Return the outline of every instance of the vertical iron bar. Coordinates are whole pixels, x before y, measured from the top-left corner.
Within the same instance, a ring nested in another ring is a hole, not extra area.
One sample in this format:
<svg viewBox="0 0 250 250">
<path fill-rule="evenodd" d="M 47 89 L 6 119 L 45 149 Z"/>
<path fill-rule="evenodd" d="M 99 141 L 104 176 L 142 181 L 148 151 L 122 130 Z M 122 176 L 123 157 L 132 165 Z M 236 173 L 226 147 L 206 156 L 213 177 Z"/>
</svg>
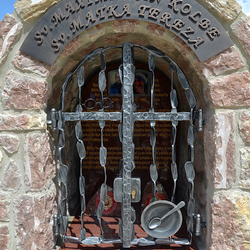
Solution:
<svg viewBox="0 0 250 250">
<path fill-rule="evenodd" d="M 122 231 L 123 241 L 123 248 L 130 248 L 131 242 L 131 232 L 133 224 L 131 221 L 131 173 L 132 169 L 133 139 L 133 128 L 134 124 L 133 117 L 133 107 L 132 103 L 133 85 L 135 74 L 135 68 L 133 64 L 133 49 L 131 43 L 124 43 L 123 50 L 123 100 L 122 104 L 123 120 L 123 189 L 122 212 L 122 223 L 123 227 Z"/>
</svg>

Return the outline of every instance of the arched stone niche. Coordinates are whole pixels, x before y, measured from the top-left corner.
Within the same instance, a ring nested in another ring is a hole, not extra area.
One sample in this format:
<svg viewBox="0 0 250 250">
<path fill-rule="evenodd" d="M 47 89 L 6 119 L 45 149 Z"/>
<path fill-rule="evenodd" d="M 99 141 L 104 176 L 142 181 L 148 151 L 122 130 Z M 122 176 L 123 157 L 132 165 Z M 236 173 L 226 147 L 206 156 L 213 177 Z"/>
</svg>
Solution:
<svg viewBox="0 0 250 250">
<path fill-rule="evenodd" d="M 241 13 L 236 1 L 226 1 L 226 8 L 218 1 L 208 1 L 198 1 L 217 18 L 233 39 L 234 46 L 202 63 L 197 58 L 191 49 L 178 37 L 166 29 L 156 25 L 142 21 L 127 20 L 121 21 L 113 21 L 95 26 L 87 30 L 70 42 L 60 55 L 52 66 L 48 66 L 18 51 L 28 31 L 36 21 L 36 16 L 40 9 L 43 12 L 55 2 L 49 1 L 41 1 L 25 11 L 21 4 L 26 1 L 17 1 L 16 6 L 17 13 L 7 17 L 0 23 L 4 28 L 4 34 L 1 39 L 5 42 L 1 47 L 1 67 L 0 72 L 2 85 L 1 116 L 1 149 L 2 157 L 0 174 L 1 178 L 1 193 L 4 209 L 0 219 L 0 230 L 4 236 L 3 249 L 35 246 L 39 249 L 51 249 L 53 245 L 52 225 L 48 222 L 51 218 L 52 213 L 56 213 L 56 209 L 53 205 L 57 199 L 53 178 L 55 171 L 56 163 L 52 164 L 53 150 L 47 150 L 53 143 L 49 141 L 49 134 L 46 127 L 46 117 L 45 112 L 52 107 L 58 107 L 61 85 L 68 72 L 87 54 L 96 48 L 119 44 L 128 41 L 146 45 L 152 45 L 161 50 L 177 62 L 189 80 L 192 89 L 198 102 L 197 107 L 203 108 L 205 121 L 204 132 L 199 133 L 196 141 L 195 166 L 197 178 L 196 185 L 198 205 L 202 218 L 207 224 L 201 243 L 205 249 L 248 249 L 249 228 L 250 178 L 248 165 L 250 152 L 248 130 L 250 95 L 249 85 L 250 81 L 249 68 L 250 53 L 248 43 L 250 18 Z M 6 139 L 14 136 L 19 142 L 19 148 L 13 152 L 6 149 L 10 142 Z M 7 178 L 11 172 L 20 185 L 12 186 Z M 41 227 L 31 230 L 37 220 L 36 214 L 40 214 L 38 219 Z M 35 157 L 38 152 L 44 152 L 40 158 Z M 70 110 L 71 100 L 69 96 L 68 105 Z M 24 212 L 30 207 L 28 214 Z"/>
</svg>

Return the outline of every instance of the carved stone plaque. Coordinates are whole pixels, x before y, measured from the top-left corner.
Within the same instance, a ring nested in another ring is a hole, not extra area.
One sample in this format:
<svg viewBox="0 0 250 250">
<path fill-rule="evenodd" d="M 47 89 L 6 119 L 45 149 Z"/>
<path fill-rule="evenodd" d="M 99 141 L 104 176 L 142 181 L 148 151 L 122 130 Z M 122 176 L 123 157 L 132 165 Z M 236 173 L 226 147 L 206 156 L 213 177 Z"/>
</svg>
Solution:
<svg viewBox="0 0 250 250">
<path fill-rule="evenodd" d="M 77 36 L 89 28 L 101 23 L 119 19 L 132 19 L 148 21 L 164 27 L 179 36 L 194 52 L 201 62 L 219 53 L 232 46 L 233 43 L 224 29 L 218 21 L 205 9 L 194 0 L 158 0 L 156 1 L 148 0 L 63 0 L 50 9 L 46 13 L 31 30 L 21 47 L 21 51 L 47 64 L 52 65 L 65 46 Z"/>
</svg>

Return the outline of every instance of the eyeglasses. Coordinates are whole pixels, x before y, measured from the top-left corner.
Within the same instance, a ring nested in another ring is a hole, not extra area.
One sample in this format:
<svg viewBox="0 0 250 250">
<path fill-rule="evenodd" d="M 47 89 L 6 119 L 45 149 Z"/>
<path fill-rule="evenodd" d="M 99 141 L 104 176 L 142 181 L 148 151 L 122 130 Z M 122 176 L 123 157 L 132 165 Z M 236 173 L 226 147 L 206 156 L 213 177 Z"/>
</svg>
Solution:
<svg viewBox="0 0 250 250">
<path fill-rule="evenodd" d="M 82 105 L 87 109 L 93 109 L 97 107 L 99 104 L 100 108 L 110 108 L 113 103 L 113 102 L 109 97 L 105 97 L 104 99 L 103 97 L 103 105 L 102 107 L 102 102 L 97 102 L 95 99 L 91 98 L 90 98 L 86 100 L 85 101 Z"/>
</svg>

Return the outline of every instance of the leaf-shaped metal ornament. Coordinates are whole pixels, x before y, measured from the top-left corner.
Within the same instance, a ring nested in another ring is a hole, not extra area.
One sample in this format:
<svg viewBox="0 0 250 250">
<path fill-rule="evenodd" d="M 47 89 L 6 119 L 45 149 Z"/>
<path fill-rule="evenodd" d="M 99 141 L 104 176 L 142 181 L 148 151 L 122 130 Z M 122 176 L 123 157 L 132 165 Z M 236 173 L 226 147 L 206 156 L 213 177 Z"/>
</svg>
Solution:
<svg viewBox="0 0 250 250">
<path fill-rule="evenodd" d="M 103 167 L 105 167 L 106 163 L 107 155 L 107 149 L 104 147 L 100 147 L 99 155 L 100 159 L 100 165 Z"/>
<path fill-rule="evenodd" d="M 97 214 L 97 218 L 99 219 L 103 216 L 102 215 L 104 208 L 105 204 L 103 200 L 102 202 L 100 199 L 100 202 L 98 206 L 96 214 Z"/>
<path fill-rule="evenodd" d="M 78 81 L 78 86 L 81 87 L 84 85 L 84 66 L 82 66 L 78 69 L 77 73 Z"/>
<path fill-rule="evenodd" d="M 77 141 L 77 149 L 79 156 L 81 160 L 85 158 L 86 154 L 85 146 L 84 145 L 83 141 Z"/>
<path fill-rule="evenodd" d="M 81 199 L 81 211 L 82 211 L 81 215 L 84 216 L 84 212 L 86 208 L 86 205 L 85 196 L 82 196 Z"/>
<path fill-rule="evenodd" d="M 185 166 L 185 170 L 187 178 L 187 179 L 189 182 L 193 182 L 193 181 L 195 177 L 195 172 L 193 167 L 193 163 L 190 161 L 188 161 L 186 162 L 184 168 Z"/>
<path fill-rule="evenodd" d="M 80 176 L 79 181 L 79 187 L 80 193 L 83 197 L 85 194 L 85 180 L 84 176 Z"/>
<path fill-rule="evenodd" d="M 63 232 L 60 232 L 64 235 L 65 235 L 67 231 L 68 223 L 68 216 L 63 216 L 62 219 L 62 228 L 60 225 L 60 229 L 61 229 L 61 227 Z"/>
<path fill-rule="evenodd" d="M 101 187 L 100 194 L 100 200 L 104 202 L 105 202 L 107 194 L 107 186 L 104 182 Z"/>
<path fill-rule="evenodd" d="M 102 130 L 105 126 L 105 120 L 99 120 L 99 125 Z"/>
<path fill-rule="evenodd" d="M 131 205 L 131 222 L 134 223 L 136 219 L 136 214 L 135 210 Z"/>
<path fill-rule="evenodd" d="M 150 176 L 153 182 L 157 181 L 158 177 L 158 173 L 157 168 L 155 164 L 151 164 L 150 167 Z"/>
<path fill-rule="evenodd" d="M 153 71 L 155 68 L 155 63 L 154 56 L 151 54 L 149 54 L 148 61 L 150 71 Z"/>
<path fill-rule="evenodd" d="M 149 45 L 145 47 L 148 48 L 150 51 L 151 52 L 158 56 L 163 57 L 164 55 L 164 53 L 153 46 L 152 45 Z"/>
<path fill-rule="evenodd" d="M 191 89 L 190 88 L 185 91 L 186 97 L 190 107 L 193 108 L 196 106 L 196 100 L 193 93 Z"/>
<path fill-rule="evenodd" d="M 65 184 L 65 185 L 67 184 L 67 180 L 68 168 L 66 165 L 62 164 L 60 164 L 59 176 L 58 177 L 60 181 L 61 182 Z"/>
<path fill-rule="evenodd" d="M 76 113 L 81 113 L 82 111 L 82 107 L 79 103 L 76 108 Z"/>
<path fill-rule="evenodd" d="M 178 103 L 177 94 L 175 89 L 173 89 L 170 91 L 170 95 L 171 107 L 174 109 L 176 109 L 178 105 Z"/>
<path fill-rule="evenodd" d="M 123 141 L 123 127 L 122 123 L 119 123 L 118 127 L 119 137 L 121 144 Z"/>
<path fill-rule="evenodd" d="M 150 136 L 150 143 L 152 147 L 154 147 L 156 142 L 156 132 L 154 127 L 151 127 Z"/>
<path fill-rule="evenodd" d="M 177 127 L 173 126 L 171 131 L 170 140 L 171 145 L 174 145 L 176 141 L 176 128 Z"/>
<path fill-rule="evenodd" d="M 195 214 L 195 200 L 194 199 L 190 199 L 188 202 L 187 208 L 187 212 L 188 216 L 191 216 L 189 217 L 193 216 L 194 212 Z"/>
<path fill-rule="evenodd" d="M 152 154 L 153 162 L 155 165 L 156 157 L 156 150 L 155 146 L 153 147 L 152 148 Z"/>
<path fill-rule="evenodd" d="M 178 175 L 177 166 L 175 162 L 173 162 L 171 163 L 171 167 L 172 177 L 174 181 L 176 181 L 178 177 Z"/>
<path fill-rule="evenodd" d="M 189 216 L 191 217 L 187 217 L 186 220 L 187 227 L 187 231 L 192 234 L 193 232 L 194 225 L 193 224 L 193 216 Z"/>
<path fill-rule="evenodd" d="M 81 121 L 78 121 L 75 126 L 75 133 L 77 140 L 82 140 L 82 130 Z"/>
<path fill-rule="evenodd" d="M 106 87 L 106 78 L 104 70 L 103 72 L 102 70 L 99 74 L 99 78 L 98 81 L 99 85 L 99 89 L 102 93 L 105 89 Z"/>
<path fill-rule="evenodd" d="M 188 139 L 187 137 L 188 144 L 193 145 L 194 141 L 195 141 L 196 133 L 196 127 L 191 125 L 190 125 L 188 129 Z"/>
<path fill-rule="evenodd" d="M 188 83 L 188 81 L 181 69 L 176 65 L 176 72 L 179 80 L 183 88 L 183 89 L 188 90 L 186 89 L 190 89 L 190 87 Z"/>
<path fill-rule="evenodd" d="M 135 162 L 133 161 L 131 161 L 131 169 L 129 170 L 133 171 L 135 168 Z"/>
</svg>

